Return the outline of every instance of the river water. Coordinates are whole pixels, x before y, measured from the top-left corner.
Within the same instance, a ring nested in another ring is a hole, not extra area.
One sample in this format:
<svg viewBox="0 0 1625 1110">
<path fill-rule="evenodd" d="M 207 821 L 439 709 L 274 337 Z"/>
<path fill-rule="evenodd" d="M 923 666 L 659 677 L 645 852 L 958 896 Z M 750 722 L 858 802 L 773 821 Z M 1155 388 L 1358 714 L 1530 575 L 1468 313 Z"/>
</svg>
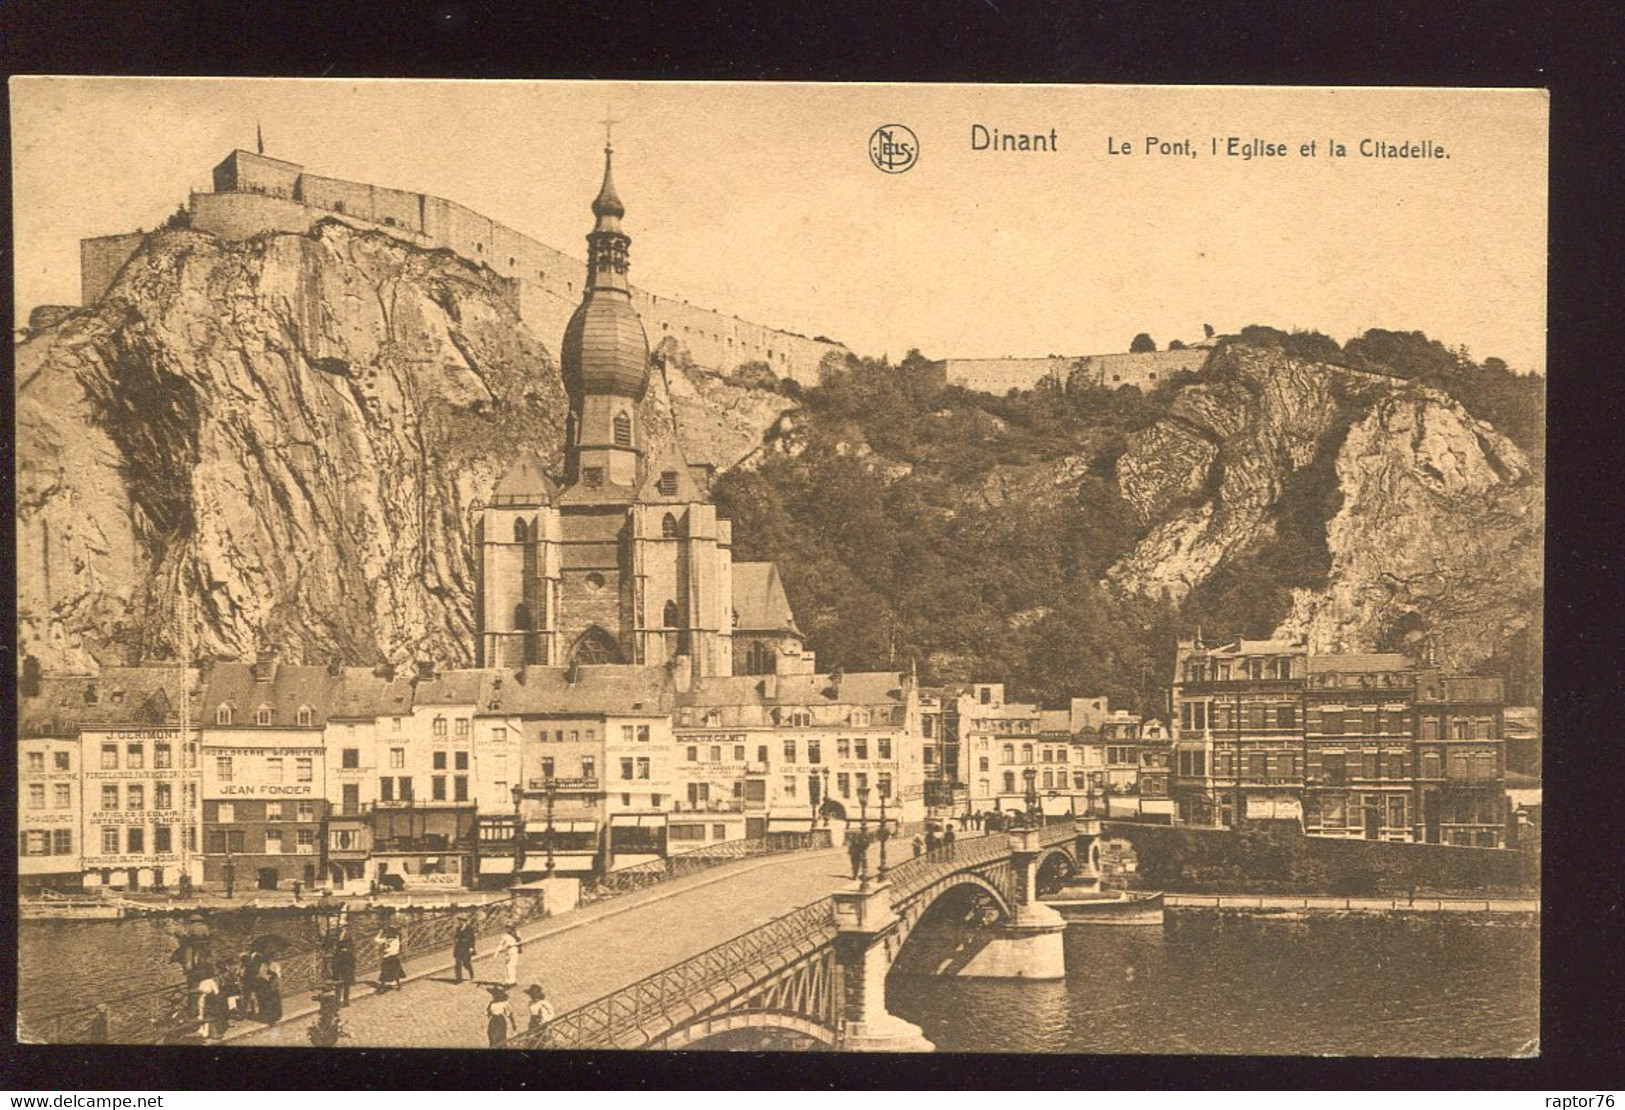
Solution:
<svg viewBox="0 0 1625 1110">
<path fill-rule="evenodd" d="M 893 975 L 887 984 L 889 1012 L 919 1025 L 938 1051 L 1466 1056 L 1507 1056 L 1529 1051 L 1539 1032 L 1539 931 L 1533 926 L 1462 920 L 1449 915 L 1313 917 L 1295 921 L 1170 911 L 1163 927 L 1070 927 L 1065 934 L 1067 980 L 1032 982 Z"/>
</svg>

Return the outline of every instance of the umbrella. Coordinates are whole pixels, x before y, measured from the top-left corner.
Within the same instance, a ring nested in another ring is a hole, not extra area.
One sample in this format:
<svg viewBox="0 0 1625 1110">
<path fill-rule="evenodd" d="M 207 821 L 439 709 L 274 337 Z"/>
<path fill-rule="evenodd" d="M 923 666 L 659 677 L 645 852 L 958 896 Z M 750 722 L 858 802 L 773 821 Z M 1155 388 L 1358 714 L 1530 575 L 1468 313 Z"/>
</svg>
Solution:
<svg viewBox="0 0 1625 1110">
<path fill-rule="evenodd" d="M 250 950 L 266 956 L 274 956 L 285 951 L 291 946 L 287 938 L 279 934 L 262 934 L 251 941 L 249 946 Z"/>
</svg>

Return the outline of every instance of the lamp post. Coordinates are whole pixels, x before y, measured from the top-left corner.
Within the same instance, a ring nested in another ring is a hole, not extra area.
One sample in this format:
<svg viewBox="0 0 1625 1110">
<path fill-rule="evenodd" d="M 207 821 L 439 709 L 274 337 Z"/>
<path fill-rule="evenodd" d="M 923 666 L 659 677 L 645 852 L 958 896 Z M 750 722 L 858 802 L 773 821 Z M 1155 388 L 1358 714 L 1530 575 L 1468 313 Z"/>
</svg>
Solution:
<svg viewBox="0 0 1625 1110">
<path fill-rule="evenodd" d="M 330 985 L 337 979 L 334 970 L 334 950 L 340 934 L 345 924 L 346 908 L 343 904 L 333 899 L 330 891 L 323 891 L 315 909 L 314 920 L 321 948 L 321 975 L 324 984 Z"/>
<path fill-rule="evenodd" d="M 888 825 L 886 808 L 887 791 L 879 790 L 879 828 L 878 832 L 879 848 L 879 856 L 877 872 L 877 878 L 883 880 L 887 871 L 886 843 L 890 835 Z"/>
<path fill-rule="evenodd" d="M 869 890 L 869 876 L 867 860 L 868 841 L 867 830 L 867 800 L 870 789 L 866 786 L 860 786 L 857 791 L 860 804 L 860 823 L 859 842 L 862 852 L 860 864 L 860 890 Z"/>
<path fill-rule="evenodd" d="M 545 833 L 546 855 L 545 867 L 548 879 L 552 879 L 555 868 L 554 845 L 554 807 L 558 781 L 550 775 L 545 781 L 546 817 L 546 828 Z"/>
<path fill-rule="evenodd" d="M 829 791 L 830 771 L 826 766 L 822 771 L 822 805 L 825 827 L 829 827 L 830 805 L 830 795 Z"/>
<path fill-rule="evenodd" d="M 1029 827 L 1036 827 L 1042 823 L 1039 807 L 1041 802 L 1036 788 L 1037 772 L 1036 768 L 1028 767 L 1023 772 L 1025 783 L 1025 802 L 1028 813 L 1028 821 Z"/>
<path fill-rule="evenodd" d="M 511 793 L 514 811 L 513 853 L 514 857 L 514 884 L 520 883 L 522 876 L 522 870 L 525 858 L 525 839 L 521 808 L 523 789 L 517 782 L 511 789 Z"/>
</svg>

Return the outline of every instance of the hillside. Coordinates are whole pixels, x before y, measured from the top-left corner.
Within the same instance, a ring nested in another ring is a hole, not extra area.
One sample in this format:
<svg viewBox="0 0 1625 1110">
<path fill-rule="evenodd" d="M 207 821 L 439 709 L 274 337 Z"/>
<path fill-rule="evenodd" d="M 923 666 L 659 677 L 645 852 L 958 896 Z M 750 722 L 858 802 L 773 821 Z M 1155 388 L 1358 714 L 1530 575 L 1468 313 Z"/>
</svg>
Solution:
<svg viewBox="0 0 1625 1110">
<path fill-rule="evenodd" d="M 852 669 L 918 662 L 924 679 L 1001 678 L 1029 697 L 1105 692 L 1122 704 L 1159 711 L 1176 633 L 1305 635 L 1316 647 L 1435 649 L 1448 664 L 1505 672 L 1522 699 L 1538 688 L 1543 465 L 1540 383 L 1414 335 L 1373 331 L 1341 347 L 1327 338 L 1251 329 L 1215 350 L 1201 374 L 1178 376 L 1149 395 L 1082 384 L 999 398 L 935 384 L 923 357 L 895 366 L 852 358 L 805 392 L 752 364 L 723 377 L 696 370 L 668 339 L 648 399 L 645 426 L 678 438 L 690 459 L 725 469 L 716 497 L 735 522 L 736 559 L 777 558 L 802 623 L 824 664 Z M 566 406 L 549 336 L 533 335 L 518 316 L 509 284 L 445 251 L 423 251 L 386 236 L 324 222 L 307 235 L 271 234 L 234 244 L 183 228 L 154 233 L 97 304 L 43 325 L 17 346 L 18 571 L 21 648 L 54 670 L 175 657 L 182 637 L 177 599 L 189 599 L 195 652 L 240 658 L 265 641 L 304 661 L 471 660 L 475 579 L 470 559 L 477 506 L 521 447 L 559 458 Z"/>
</svg>

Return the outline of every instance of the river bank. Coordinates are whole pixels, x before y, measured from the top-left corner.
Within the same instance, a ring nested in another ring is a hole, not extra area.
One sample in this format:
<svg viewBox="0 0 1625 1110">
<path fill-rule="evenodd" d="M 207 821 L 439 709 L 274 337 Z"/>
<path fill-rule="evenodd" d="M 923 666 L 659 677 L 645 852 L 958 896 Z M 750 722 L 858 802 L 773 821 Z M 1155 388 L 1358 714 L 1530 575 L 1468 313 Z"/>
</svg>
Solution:
<svg viewBox="0 0 1625 1110">
<path fill-rule="evenodd" d="M 1536 898 L 1510 898 L 1376 897 L 1166 893 L 1163 898 L 1166 909 L 1185 913 L 1202 912 L 1262 916 L 1286 919 L 1308 915 L 1372 915 L 1395 916 L 1449 914 L 1528 918 L 1538 921 L 1541 903 Z"/>
</svg>

